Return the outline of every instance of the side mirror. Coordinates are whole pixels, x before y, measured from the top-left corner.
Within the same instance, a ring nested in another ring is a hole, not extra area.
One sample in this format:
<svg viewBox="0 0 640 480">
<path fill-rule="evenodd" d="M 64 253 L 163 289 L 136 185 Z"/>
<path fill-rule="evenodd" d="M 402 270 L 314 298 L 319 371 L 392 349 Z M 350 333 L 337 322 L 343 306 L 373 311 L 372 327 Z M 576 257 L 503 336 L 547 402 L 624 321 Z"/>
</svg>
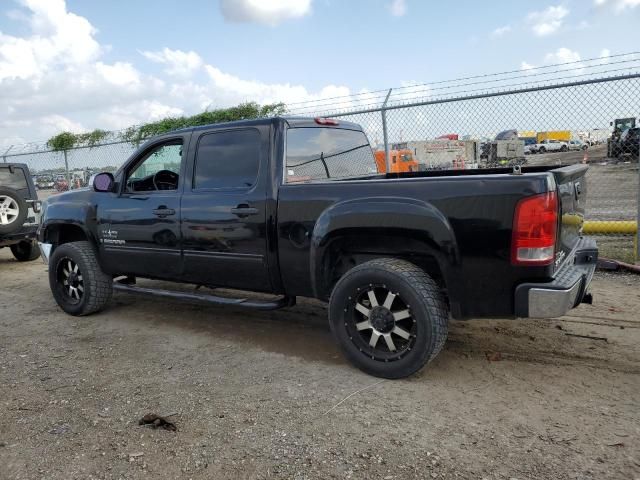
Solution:
<svg viewBox="0 0 640 480">
<path fill-rule="evenodd" d="M 115 183 L 114 176 L 110 173 L 104 172 L 96 175 L 93 180 L 93 185 L 94 191 L 99 192 L 110 192 L 113 190 Z"/>
</svg>

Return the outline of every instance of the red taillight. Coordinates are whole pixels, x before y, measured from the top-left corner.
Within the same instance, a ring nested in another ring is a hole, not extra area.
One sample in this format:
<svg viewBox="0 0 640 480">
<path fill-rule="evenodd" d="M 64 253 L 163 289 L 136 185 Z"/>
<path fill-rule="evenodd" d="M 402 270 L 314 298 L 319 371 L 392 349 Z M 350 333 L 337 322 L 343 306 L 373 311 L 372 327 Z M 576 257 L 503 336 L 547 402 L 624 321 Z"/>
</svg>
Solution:
<svg viewBox="0 0 640 480">
<path fill-rule="evenodd" d="M 320 117 L 317 117 L 314 119 L 316 124 L 323 125 L 327 125 L 336 126 L 338 125 L 338 121 L 333 119 Z"/>
<path fill-rule="evenodd" d="M 557 233 L 558 207 L 556 192 L 548 192 L 523 199 L 517 204 L 514 217 L 512 239 L 511 259 L 513 265 L 546 265 L 551 264 L 554 258 Z"/>
</svg>

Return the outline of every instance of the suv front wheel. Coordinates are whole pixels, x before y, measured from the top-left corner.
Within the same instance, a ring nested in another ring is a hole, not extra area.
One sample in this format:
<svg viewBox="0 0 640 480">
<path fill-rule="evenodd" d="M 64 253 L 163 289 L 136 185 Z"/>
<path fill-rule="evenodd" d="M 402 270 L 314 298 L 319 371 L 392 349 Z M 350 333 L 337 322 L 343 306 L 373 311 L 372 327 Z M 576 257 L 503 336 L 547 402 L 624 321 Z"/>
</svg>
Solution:
<svg viewBox="0 0 640 480">
<path fill-rule="evenodd" d="M 52 293 L 57 303 L 66 313 L 76 316 L 88 315 L 102 310 L 109 301 L 112 295 L 112 278 L 102 272 L 97 260 L 94 248 L 89 242 L 82 241 L 63 244 L 57 247 L 52 254 L 49 265 L 49 282 Z"/>
</svg>

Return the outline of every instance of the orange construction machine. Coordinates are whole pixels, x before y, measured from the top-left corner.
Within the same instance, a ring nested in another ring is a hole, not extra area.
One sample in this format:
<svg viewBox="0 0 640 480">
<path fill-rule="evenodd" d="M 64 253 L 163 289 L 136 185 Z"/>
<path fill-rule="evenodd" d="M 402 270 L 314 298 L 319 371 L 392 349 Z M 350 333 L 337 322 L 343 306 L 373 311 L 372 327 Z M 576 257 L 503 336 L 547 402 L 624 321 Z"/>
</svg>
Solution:
<svg viewBox="0 0 640 480">
<path fill-rule="evenodd" d="M 399 150 L 390 150 L 389 154 L 390 156 L 390 172 L 392 173 L 411 172 L 418 171 L 418 162 L 414 158 L 410 149 L 401 149 Z M 375 152 L 375 157 L 378 173 L 386 173 L 385 150 L 379 150 Z"/>
</svg>

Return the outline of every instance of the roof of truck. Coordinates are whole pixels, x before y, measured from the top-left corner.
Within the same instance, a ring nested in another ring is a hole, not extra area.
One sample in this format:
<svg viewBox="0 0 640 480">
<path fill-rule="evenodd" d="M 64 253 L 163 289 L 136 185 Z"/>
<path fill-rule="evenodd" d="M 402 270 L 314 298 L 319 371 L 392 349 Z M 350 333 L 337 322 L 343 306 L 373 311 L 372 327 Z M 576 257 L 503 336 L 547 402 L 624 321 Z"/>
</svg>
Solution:
<svg viewBox="0 0 640 480">
<path fill-rule="evenodd" d="M 337 121 L 338 125 L 334 126 L 330 125 L 319 125 L 316 121 L 316 117 L 280 116 L 275 117 L 271 117 L 255 119 L 251 119 L 217 123 L 194 127 L 189 127 L 162 134 L 162 136 L 167 135 L 174 134 L 178 132 L 196 131 L 207 130 L 213 128 L 224 128 L 240 126 L 251 126 L 268 124 L 283 121 L 287 123 L 289 127 L 317 127 L 340 128 L 346 128 L 356 130 L 362 130 L 361 126 L 357 123 L 346 121 L 339 119 L 332 119 Z"/>
</svg>

